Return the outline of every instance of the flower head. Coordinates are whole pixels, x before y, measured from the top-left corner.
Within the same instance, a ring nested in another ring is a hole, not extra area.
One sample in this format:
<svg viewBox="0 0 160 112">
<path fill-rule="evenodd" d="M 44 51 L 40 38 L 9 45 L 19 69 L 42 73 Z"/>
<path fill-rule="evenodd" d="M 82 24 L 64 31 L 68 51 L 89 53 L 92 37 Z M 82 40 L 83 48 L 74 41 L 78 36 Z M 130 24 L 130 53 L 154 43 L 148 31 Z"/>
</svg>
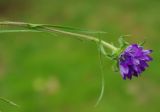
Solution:
<svg viewBox="0 0 160 112">
<path fill-rule="evenodd" d="M 123 78 L 124 79 L 129 78 L 127 79 L 132 79 L 132 76 L 134 76 L 138 77 L 148 66 L 148 64 L 147 63 L 153 59 L 148 55 L 153 51 L 151 50 L 144 50 L 143 47 L 137 44 L 133 44 L 131 45 L 130 45 L 120 54 L 118 62 L 119 63 L 119 67 L 121 74 Z"/>
</svg>

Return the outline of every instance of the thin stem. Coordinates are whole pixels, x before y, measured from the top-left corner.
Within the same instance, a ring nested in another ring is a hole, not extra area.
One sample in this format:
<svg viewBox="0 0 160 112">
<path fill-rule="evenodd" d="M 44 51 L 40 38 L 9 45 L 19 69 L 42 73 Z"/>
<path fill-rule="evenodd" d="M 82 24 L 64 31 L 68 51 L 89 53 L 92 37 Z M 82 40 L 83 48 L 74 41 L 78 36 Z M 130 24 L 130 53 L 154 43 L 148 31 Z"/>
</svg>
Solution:
<svg viewBox="0 0 160 112">
<path fill-rule="evenodd" d="M 6 21 L 4 22 L 0 22 L 0 25 L 15 26 L 21 27 L 29 29 L 32 29 L 40 31 L 42 30 L 45 31 L 43 30 L 50 32 L 55 32 L 63 34 L 71 35 L 76 37 L 80 37 L 87 40 L 93 41 L 97 43 L 100 41 L 99 39 L 93 36 L 87 35 L 76 33 L 71 32 L 57 29 L 49 27 L 51 25 L 36 24 L 27 23 L 21 22 L 12 22 Z M 114 51 L 118 50 L 117 49 L 114 45 L 110 44 L 109 43 L 102 40 L 101 39 L 101 44 L 110 49 Z"/>
</svg>

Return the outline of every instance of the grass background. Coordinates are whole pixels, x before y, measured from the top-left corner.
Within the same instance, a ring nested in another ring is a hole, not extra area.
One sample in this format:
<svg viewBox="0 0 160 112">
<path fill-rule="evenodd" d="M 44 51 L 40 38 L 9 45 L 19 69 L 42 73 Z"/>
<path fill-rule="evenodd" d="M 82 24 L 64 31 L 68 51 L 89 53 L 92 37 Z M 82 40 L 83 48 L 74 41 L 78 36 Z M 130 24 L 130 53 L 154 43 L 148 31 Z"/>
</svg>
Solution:
<svg viewBox="0 0 160 112">
<path fill-rule="evenodd" d="M 84 41 L 84 42 L 74 39 L 69 36 L 61 35 L 57 36 L 43 33 L 6 33 L 0 34 L 0 96 L 4 97 L 13 101 L 22 107 L 20 108 L 13 107 L 0 101 L 0 110 L 3 112 L 118 112 L 156 112 L 160 111 L 160 79 L 158 70 L 160 65 L 159 60 L 160 49 L 159 45 L 160 25 L 160 0 L 0 0 L 0 20 L 21 21 L 35 23 L 46 23 L 56 25 L 60 25 L 84 28 L 94 30 L 101 30 L 109 33 L 101 35 L 103 39 L 116 45 L 119 36 L 128 34 L 132 35 L 126 39 L 133 43 L 146 40 L 145 48 L 153 49 L 154 51 L 152 55 L 155 59 L 150 65 L 150 67 L 137 79 L 123 81 L 119 73 L 114 73 L 111 68 L 111 61 L 104 59 L 105 87 L 104 97 L 98 106 L 94 108 L 97 99 L 100 92 L 101 81 L 100 74 L 101 76 L 97 47 L 95 43 Z"/>
</svg>

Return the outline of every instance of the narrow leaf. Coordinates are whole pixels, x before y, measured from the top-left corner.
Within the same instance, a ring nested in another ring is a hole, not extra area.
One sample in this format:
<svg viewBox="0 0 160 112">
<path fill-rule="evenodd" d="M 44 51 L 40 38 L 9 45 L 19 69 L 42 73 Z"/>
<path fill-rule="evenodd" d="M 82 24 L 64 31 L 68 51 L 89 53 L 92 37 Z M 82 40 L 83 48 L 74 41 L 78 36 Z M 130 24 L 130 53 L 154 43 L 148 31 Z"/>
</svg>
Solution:
<svg viewBox="0 0 160 112">
<path fill-rule="evenodd" d="M 140 46 L 142 46 L 146 43 L 145 39 L 144 41 L 139 43 Z"/>
<path fill-rule="evenodd" d="M 49 27 L 58 28 L 63 30 L 67 30 L 79 32 L 87 33 L 98 34 L 106 33 L 108 32 L 100 31 L 93 31 L 84 29 L 71 27 L 66 26 L 54 25 L 43 24 L 39 25 L 36 25 L 40 27 L 40 26 L 44 27 L 42 26 Z"/>
<path fill-rule="evenodd" d="M 3 98 L 1 97 L 0 96 L 0 100 L 13 106 L 19 107 L 20 106 L 11 101 Z"/>
<path fill-rule="evenodd" d="M 102 56 L 102 52 L 104 52 L 106 51 L 101 47 L 103 47 L 102 43 L 100 42 L 102 41 L 100 37 L 99 38 L 99 44 L 98 42 L 97 46 L 99 53 L 99 58 L 100 62 L 99 65 L 100 63 L 101 77 L 101 89 L 100 94 L 95 105 L 96 108 L 102 99 L 104 94 L 105 85 L 104 74 L 104 70 Z M 102 48 L 104 50 L 104 51 L 101 51 Z"/>
</svg>

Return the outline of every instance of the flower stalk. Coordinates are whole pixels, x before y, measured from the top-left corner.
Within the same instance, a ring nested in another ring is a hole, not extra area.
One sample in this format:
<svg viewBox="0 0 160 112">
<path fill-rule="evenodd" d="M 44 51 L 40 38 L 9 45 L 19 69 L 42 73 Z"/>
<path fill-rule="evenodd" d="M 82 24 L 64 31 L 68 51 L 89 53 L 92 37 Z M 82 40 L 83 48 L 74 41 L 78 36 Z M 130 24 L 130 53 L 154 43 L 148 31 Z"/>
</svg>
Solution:
<svg viewBox="0 0 160 112">
<path fill-rule="evenodd" d="M 34 24 L 21 22 L 17 22 L 3 21 L 5 22 L 0 22 L 0 25 L 13 26 L 15 26 L 25 28 L 29 30 L 32 30 L 46 32 L 44 31 L 58 33 L 69 35 L 76 37 L 77 37 L 88 40 L 93 41 L 97 43 L 101 42 L 102 45 L 107 48 L 113 51 L 117 51 L 119 49 L 117 48 L 113 45 L 103 40 L 99 40 L 99 39 L 93 36 L 83 34 L 71 32 L 62 30 L 55 28 L 53 27 L 57 27 L 56 26 L 44 24 Z"/>
<path fill-rule="evenodd" d="M 144 50 L 142 46 L 137 44 L 133 44 L 131 45 L 122 38 L 119 39 L 120 47 L 118 48 L 111 44 L 103 40 L 96 38 L 96 37 L 84 34 L 72 32 L 70 31 L 66 31 L 66 29 L 72 29 L 72 28 L 60 26 L 44 24 L 34 24 L 22 22 L 17 22 L 3 21 L 5 22 L 0 22 L 0 26 L 4 26 L 2 25 L 9 26 L 14 26 L 19 27 L 24 29 L 22 30 L 5 30 L 4 32 L 26 32 L 24 31 L 47 32 L 56 33 L 68 35 L 73 36 L 73 37 L 87 40 L 92 41 L 100 45 L 100 50 L 104 55 L 105 56 L 115 62 L 114 66 L 112 67 L 116 70 L 114 71 L 120 70 L 123 79 L 127 79 L 125 78 L 131 79 L 133 75 L 134 76 L 138 77 L 148 66 L 148 62 L 152 60 L 152 59 L 149 55 L 151 52 L 151 50 Z M 106 53 L 104 48 L 107 48 L 111 50 L 112 51 L 111 54 Z M 0 32 L 3 32 L 3 30 L 0 30 Z"/>
</svg>

